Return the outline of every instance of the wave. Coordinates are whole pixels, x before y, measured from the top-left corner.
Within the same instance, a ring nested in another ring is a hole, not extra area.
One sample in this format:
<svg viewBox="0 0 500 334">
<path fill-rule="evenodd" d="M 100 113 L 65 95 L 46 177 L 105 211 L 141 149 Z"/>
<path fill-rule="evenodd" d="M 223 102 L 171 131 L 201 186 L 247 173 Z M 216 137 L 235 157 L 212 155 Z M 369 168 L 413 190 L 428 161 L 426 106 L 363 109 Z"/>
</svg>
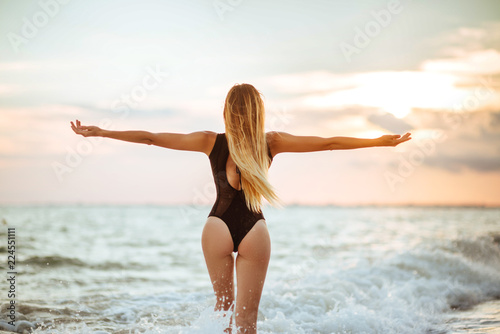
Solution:
<svg viewBox="0 0 500 334">
<path fill-rule="evenodd" d="M 433 287 L 440 290 L 444 295 L 450 309 L 466 310 L 479 303 L 487 300 L 500 298 L 500 247 L 493 236 L 484 236 L 474 239 L 463 239 L 451 241 L 437 246 L 429 246 L 406 253 L 393 259 L 393 264 L 398 268 L 403 269 L 403 272 L 414 279 L 420 279 L 426 281 L 428 287 Z"/>
<path fill-rule="evenodd" d="M 321 258 L 300 265 L 300 274 L 291 275 L 293 279 L 267 281 L 259 312 L 259 333 L 266 333 L 428 333 L 450 333 L 446 315 L 457 314 L 485 301 L 500 299 L 500 236 L 492 234 L 474 238 L 426 241 L 410 249 L 375 259 L 360 255 L 357 263 L 349 267 L 341 266 L 333 251 Z M 96 328 L 69 330 L 70 326 L 83 326 L 73 320 L 71 308 L 91 324 L 98 322 L 98 328 L 113 328 L 112 332 L 123 329 L 123 333 L 132 328 L 148 333 L 214 333 L 204 329 L 220 326 L 213 319 L 213 306 L 198 306 L 209 303 L 209 291 L 198 295 L 179 293 L 160 295 L 137 296 L 108 294 L 99 299 L 97 295 L 79 299 L 74 305 L 55 308 L 59 313 L 56 317 L 62 324 L 54 324 L 57 330 L 39 329 L 37 333 L 94 333 Z M 50 265 L 92 267 L 81 260 L 55 256 L 31 257 L 33 263 L 44 265 L 49 261 L 54 261 Z M 31 304 L 22 311 L 34 320 L 47 312 L 47 308 Z M 108 264 L 98 264 L 108 270 Z M 159 318 L 152 318 L 154 312 Z"/>
<path fill-rule="evenodd" d="M 267 319 L 262 328 L 267 332 L 328 333 L 448 333 L 443 315 L 453 312 L 469 309 L 482 302 L 500 298 L 500 248 L 498 244 L 498 237 L 490 235 L 472 239 L 463 239 L 451 241 L 434 241 L 421 244 L 412 249 L 384 258 L 373 261 L 360 259 L 356 265 L 346 268 L 339 267 L 339 263 L 328 259 L 308 263 L 300 270 L 302 277 L 271 287 L 270 296 L 263 296 L 262 309 Z"/>
<path fill-rule="evenodd" d="M 30 257 L 21 261 L 22 264 L 30 266 L 44 266 L 57 267 L 70 266 L 83 267 L 87 265 L 84 262 L 78 259 L 74 258 L 70 258 L 54 255 L 52 256 L 36 256 Z"/>
<path fill-rule="evenodd" d="M 149 267 L 142 264 L 136 263 L 123 263 L 115 262 L 93 263 L 88 263 L 76 258 L 71 258 L 62 256 L 54 255 L 50 255 L 46 256 L 33 256 L 23 260 L 19 262 L 24 265 L 33 266 L 52 268 L 57 267 L 57 268 L 66 267 L 76 267 L 107 271 L 118 270 L 133 269 L 144 269 Z"/>
</svg>

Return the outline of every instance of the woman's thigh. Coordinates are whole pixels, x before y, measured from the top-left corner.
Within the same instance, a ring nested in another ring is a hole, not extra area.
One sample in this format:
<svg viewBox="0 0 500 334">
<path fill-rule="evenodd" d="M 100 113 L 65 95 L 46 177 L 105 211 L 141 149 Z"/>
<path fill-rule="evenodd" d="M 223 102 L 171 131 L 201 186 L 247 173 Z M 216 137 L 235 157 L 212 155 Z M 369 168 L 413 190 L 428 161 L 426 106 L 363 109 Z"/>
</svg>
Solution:
<svg viewBox="0 0 500 334">
<path fill-rule="evenodd" d="M 234 268 L 233 245 L 232 239 L 228 229 L 223 221 L 216 217 L 209 217 L 204 227 L 202 235 L 202 246 L 205 259 L 210 277 L 217 300 L 216 309 L 221 309 L 228 310 L 234 301 L 234 280 L 233 276 Z"/>
<path fill-rule="evenodd" d="M 258 309 L 263 288 L 269 262 L 271 247 L 269 234 L 264 220 L 260 220 L 245 237 L 240 244 L 236 261 L 237 288 L 236 307 L 236 325 L 250 329 L 255 328 L 257 319 Z"/>
</svg>

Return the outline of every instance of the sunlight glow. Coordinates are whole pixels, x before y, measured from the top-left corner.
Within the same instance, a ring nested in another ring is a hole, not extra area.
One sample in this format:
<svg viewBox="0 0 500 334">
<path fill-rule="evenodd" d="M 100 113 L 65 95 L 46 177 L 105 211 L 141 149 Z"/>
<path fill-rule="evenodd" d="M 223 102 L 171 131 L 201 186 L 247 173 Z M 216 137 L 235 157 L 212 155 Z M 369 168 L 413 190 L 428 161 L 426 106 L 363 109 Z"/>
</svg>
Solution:
<svg viewBox="0 0 500 334">
<path fill-rule="evenodd" d="M 336 91 L 325 95 L 315 95 L 307 97 L 304 103 L 317 107 L 334 107 L 350 105 L 358 105 L 379 108 L 392 114 L 396 117 L 402 118 L 409 114 L 413 108 L 444 109 L 450 108 L 464 97 L 464 91 L 456 87 L 457 78 L 451 74 L 405 71 L 403 72 L 375 72 L 359 74 L 356 77 L 356 83 L 354 88 Z"/>
</svg>

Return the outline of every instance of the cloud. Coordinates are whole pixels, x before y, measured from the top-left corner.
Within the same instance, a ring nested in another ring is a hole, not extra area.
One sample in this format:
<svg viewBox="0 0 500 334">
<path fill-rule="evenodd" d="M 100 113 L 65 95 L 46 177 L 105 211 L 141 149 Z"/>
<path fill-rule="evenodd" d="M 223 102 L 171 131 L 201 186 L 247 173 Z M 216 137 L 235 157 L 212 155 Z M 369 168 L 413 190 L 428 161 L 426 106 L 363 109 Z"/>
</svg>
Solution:
<svg viewBox="0 0 500 334">
<path fill-rule="evenodd" d="M 438 58 L 428 60 L 422 63 L 421 69 L 425 71 L 444 72 L 449 73 L 473 75 L 473 74 L 480 75 L 500 73 L 500 22 L 488 22 L 473 26 L 466 26 L 442 33 L 431 39 L 427 42 L 437 50 Z"/>
<path fill-rule="evenodd" d="M 433 48 L 438 49 L 439 55 L 443 57 L 458 58 L 466 56 L 472 53 L 484 50 L 493 49 L 499 50 L 500 44 L 500 22 L 484 22 L 476 26 L 466 26 L 457 28 L 450 31 L 444 32 L 428 40 L 428 42 Z"/>
<path fill-rule="evenodd" d="M 347 109 L 370 109 L 377 110 L 376 114 L 370 113 L 371 117 L 370 122 L 385 129 L 396 132 L 406 131 L 412 128 L 411 111 L 424 110 L 439 112 L 464 112 L 495 111 L 500 109 L 500 92 L 498 88 L 500 75 L 483 75 L 463 73 L 447 73 L 431 70 L 431 64 L 445 66 L 438 60 L 429 60 L 420 71 L 388 71 L 342 74 L 330 73 L 326 71 L 318 72 L 303 72 L 271 77 L 269 86 L 265 87 L 264 91 L 270 91 L 274 102 L 278 101 L 280 105 L 290 106 L 292 111 L 307 112 L 310 116 L 312 112 L 323 112 L 328 114 L 342 112 Z M 325 84 L 315 84 L 313 78 L 321 78 L 325 79 Z M 498 61 L 500 65 L 500 53 L 495 51 L 494 55 L 499 57 Z M 394 118 L 405 119 L 405 122 L 397 122 Z M 394 117 L 380 116 L 385 114 L 393 114 Z M 473 64 L 468 64 L 469 68 L 473 70 Z"/>
<path fill-rule="evenodd" d="M 459 76 L 446 73 L 440 73 L 428 71 L 383 71 L 342 74 L 330 73 L 326 72 L 297 73 L 270 79 L 276 92 L 286 92 L 295 97 L 294 103 L 304 108 L 327 111 L 336 108 L 344 108 L 350 106 L 360 106 L 379 109 L 401 118 L 409 114 L 413 108 L 452 109 L 454 105 L 462 100 L 470 92 L 465 88 L 456 87 L 461 78 Z M 327 83 L 323 86 L 305 84 L 317 76 L 321 76 Z"/>
<path fill-rule="evenodd" d="M 467 168 L 475 171 L 482 172 L 496 172 L 500 171 L 500 158 L 493 156 L 454 156 L 441 155 L 437 156 L 433 156 L 426 160 L 426 164 L 430 166 L 437 167 L 447 170 L 451 172 L 460 172 L 463 168 Z"/>
<path fill-rule="evenodd" d="M 500 73 L 500 52 L 493 49 L 488 49 L 486 50 L 474 51 L 454 58 L 436 59 L 425 61 L 421 66 L 421 70 L 426 71 L 441 72 L 459 74 L 475 74 L 480 75 Z"/>
<path fill-rule="evenodd" d="M 377 114 L 372 114 L 368 116 L 368 120 L 372 123 L 385 129 L 391 132 L 400 134 L 405 133 L 413 129 L 413 126 L 404 120 L 397 118 L 393 115 L 389 113 Z"/>
<path fill-rule="evenodd" d="M 338 74 L 326 71 L 312 71 L 308 72 L 294 73 L 271 76 L 264 79 L 263 84 L 272 88 L 277 92 L 283 94 L 296 94 L 300 95 L 304 94 L 313 93 L 319 94 L 325 92 L 329 92 L 343 90 L 353 88 L 359 84 L 359 80 L 356 74 Z"/>
<path fill-rule="evenodd" d="M 459 113 L 455 112 L 438 112 L 421 110 L 412 114 L 411 120 L 418 130 L 414 139 L 415 149 L 419 149 L 424 142 L 430 142 L 426 136 L 419 138 L 419 132 L 440 133 L 441 140 L 435 142 L 435 152 L 425 157 L 424 164 L 453 172 L 458 172 L 464 169 L 468 169 L 480 172 L 495 172 L 500 171 L 500 111 L 492 112 Z"/>
<path fill-rule="evenodd" d="M 389 133 L 403 133 L 415 128 L 405 120 L 396 118 L 392 114 L 386 113 L 377 108 L 351 105 L 342 107 L 321 110 L 313 109 L 296 108 L 292 110 L 287 110 L 283 113 L 277 115 L 281 118 L 277 119 L 278 129 L 274 128 L 272 121 L 269 130 L 275 130 L 289 132 L 300 135 L 314 135 L 327 137 L 334 136 L 350 136 L 368 138 L 372 138 Z M 269 123 L 270 119 L 268 114 L 266 121 Z"/>
<path fill-rule="evenodd" d="M 490 115 L 491 119 L 490 124 L 491 128 L 495 129 L 496 131 L 500 132 L 500 112 L 495 112 L 497 113 L 491 113 Z"/>
<path fill-rule="evenodd" d="M 185 111 L 174 109 L 160 109 L 154 110 L 132 109 L 125 113 L 83 104 L 66 105 L 62 104 L 48 104 L 39 106 L 25 107 L 0 107 L 0 157 L 4 160 L 20 160 L 30 157 L 45 157 L 56 156 L 66 153 L 68 144 L 74 149 L 74 143 L 77 139 L 70 127 L 70 121 L 80 120 L 85 125 L 94 125 L 113 130 L 122 130 L 135 129 L 156 132 L 179 132 L 184 133 L 202 130 L 218 130 L 215 124 L 217 120 L 211 114 L 203 116 L 186 115 Z"/>
</svg>

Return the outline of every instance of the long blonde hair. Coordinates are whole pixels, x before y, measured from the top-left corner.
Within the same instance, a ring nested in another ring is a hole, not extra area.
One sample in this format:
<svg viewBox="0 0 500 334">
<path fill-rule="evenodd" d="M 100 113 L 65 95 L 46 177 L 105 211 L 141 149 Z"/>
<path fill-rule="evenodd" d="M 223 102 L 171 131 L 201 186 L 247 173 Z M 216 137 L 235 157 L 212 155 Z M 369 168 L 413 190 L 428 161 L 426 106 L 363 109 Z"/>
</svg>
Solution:
<svg viewBox="0 0 500 334">
<path fill-rule="evenodd" d="M 224 108 L 224 116 L 227 140 L 230 154 L 233 160 L 240 171 L 241 183 L 242 189 L 245 196 L 247 207 L 254 212 L 261 212 L 262 197 L 272 204 L 278 204 L 278 196 L 277 196 L 268 180 L 268 169 L 271 163 L 268 153 L 265 130 L 264 131 L 265 113 L 264 105 L 259 91 L 249 84 L 236 84 L 229 91 L 226 98 Z"/>
</svg>

